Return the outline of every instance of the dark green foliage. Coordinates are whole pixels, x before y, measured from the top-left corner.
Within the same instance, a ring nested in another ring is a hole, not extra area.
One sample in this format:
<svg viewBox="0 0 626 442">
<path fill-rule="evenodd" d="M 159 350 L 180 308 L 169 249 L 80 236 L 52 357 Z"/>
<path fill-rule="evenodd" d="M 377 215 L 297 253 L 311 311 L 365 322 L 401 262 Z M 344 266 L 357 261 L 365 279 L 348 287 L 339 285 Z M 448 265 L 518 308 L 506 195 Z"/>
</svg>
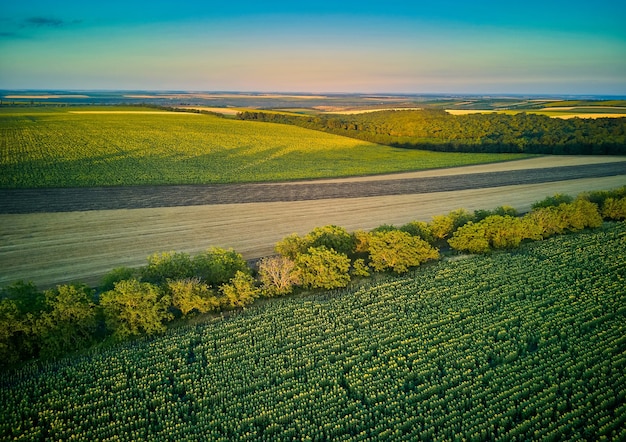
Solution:
<svg viewBox="0 0 626 442">
<path fill-rule="evenodd" d="M 239 271 L 246 273 L 251 273 L 247 263 L 240 254 L 231 249 L 227 249 L 216 247 L 212 247 L 202 253 L 193 257 L 192 275 L 198 277 L 204 282 L 216 290 L 220 285 L 228 283 L 236 274 Z"/>
<path fill-rule="evenodd" d="M 141 281 L 148 282 L 154 284 L 163 285 L 169 279 L 182 279 L 194 277 L 194 266 L 190 257 L 187 253 L 170 251 L 172 252 L 168 252 L 156 253 L 148 257 L 148 264 L 141 269 Z"/>
<path fill-rule="evenodd" d="M 36 313 L 44 309 L 45 303 L 45 297 L 43 292 L 39 291 L 35 285 L 31 282 L 18 281 L 18 282 L 3 288 L 0 291 L 0 299 L 10 299 L 15 302 L 21 314 Z"/>
<path fill-rule="evenodd" d="M 96 312 L 93 300 L 93 290 L 82 284 L 63 285 L 45 292 L 46 304 L 46 309 L 37 320 L 37 332 L 41 347 L 40 357 L 56 357 L 89 346 L 93 341 L 96 328 Z"/>
<path fill-rule="evenodd" d="M 355 239 L 345 228 L 333 225 L 328 225 L 326 226 L 316 228 L 306 235 L 304 239 L 307 249 L 310 247 L 325 247 L 336 251 L 336 252 L 350 256 L 354 252 L 355 246 Z"/>
<path fill-rule="evenodd" d="M 514 217 L 518 215 L 517 211 L 515 208 L 508 206 L 500 206 L 492 210 L 479 209 L 474 212 L 474 217 L 473 221 L 477 222 L 482 220 L 490 216 L 494 215 L 505 216 L 509 216 Z"/>
<path fill-rule="evenodd" d="M 606 190 L 586 192 L 578 196 L 584 199 L 586 199 L 598 205 L 598 207 L 602 207 L 606 199 L 611 198 L 615 200 L 626 198 L 626 186 L 622 186 L 622 187 L 610 190 Z"/>
<path fill-rule="evenodd" d="M 104 312 L 108 329 L 112 331 L 115 338 L 121 340 L 131 337 L 161 333 L 166 330 L 165 321 L 173 319 L 168 310 L 171 303 L 169 296 L 164 296 L 159 288 L 155 285 L 134 279 L 117 282 L 113 290 L 103 293 L 100 297 L 100 305 Z"/>
<path fill-rule="evenodd" d="M 461 115 L 452 115 L 442 110 L 425 109 L 423 110 L 383 111 L 352 115 L 323 115 L 306 117 L 256 112 L 245 112 L 238 115 L 242 119 L 284 123 L 351 137 L 367 141 L 399 147 L 452 152 L 516 152 L 548 154 L 626 154 L 626 118 L 570 119 L 551 118 L 547 116 L 522 113 L 511 115 L 496 113 Z"/>
<path fill-rule="evenodd" d="M 114 287 L 115 283 L 124 280 L 136 278 L 137 270 L 126 267 L 119 267 L 121 268 L 116 268 L 107 273 L 102 279 L 99 288 L 101 292 L 112 290 Z"/>
<path fill-rule="evenodd" d="M 421 221 L 413 221 L 400 227 L 399 230 L 410 234 L 410 235 L 418 237 L 422 239 L 432 245 L 435 243 L 435 239 L 428 223 Z"/>
<path fill-rule="evenodd" d="M 532 204 L 531 208 L 534 209 L 544 208 L 551 207 L 555 207 L 565 203 L 566 204 L 571 203 L 574 199 L 572 196 L 564 194 L 555 194 L 555 195 L 547 197 L 542 200 L 536 202 Z"/>
</svg>

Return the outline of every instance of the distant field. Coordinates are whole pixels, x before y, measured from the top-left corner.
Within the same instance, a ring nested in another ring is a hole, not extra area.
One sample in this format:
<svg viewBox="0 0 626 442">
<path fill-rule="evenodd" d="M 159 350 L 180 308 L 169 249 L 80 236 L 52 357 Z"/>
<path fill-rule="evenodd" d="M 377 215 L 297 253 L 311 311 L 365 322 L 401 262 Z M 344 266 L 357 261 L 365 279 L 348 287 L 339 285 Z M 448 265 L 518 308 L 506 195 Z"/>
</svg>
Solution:
<svg viewBox="0 0 626 442">
<path fill-rule="evenodd" d="M 199 115 L 176 112 L 159 112 L 144 108 L 49 108 L 0 108 L 0 187 L 9 188 L 36 187 L 71 187 L 164 184 L 194 184 L 273 181 L 367 175 L 484 163 L 523 158 L 516 154 L 481 154 L 441 153 L 399 149 L 292 126 L 227 119 L 209 115 Z"/>
<path fill-rule="evenodd" d="M 626 117 L 626 107 L 612 106 L 578 107 L 574 106 L 567 106 L 563 107 L 547 107 L 540 109 L 524 109 L 506 110 L 484 109 L 447 109 L 446 111 L 453 115 L 464 115 L 478 113 L 496 113 L 515 114 L 523 112 L 531 114 L 545 115 L 550 117 L 567 119 L 576 117 L 581 118 L 615 118 Z"/>
</svg>

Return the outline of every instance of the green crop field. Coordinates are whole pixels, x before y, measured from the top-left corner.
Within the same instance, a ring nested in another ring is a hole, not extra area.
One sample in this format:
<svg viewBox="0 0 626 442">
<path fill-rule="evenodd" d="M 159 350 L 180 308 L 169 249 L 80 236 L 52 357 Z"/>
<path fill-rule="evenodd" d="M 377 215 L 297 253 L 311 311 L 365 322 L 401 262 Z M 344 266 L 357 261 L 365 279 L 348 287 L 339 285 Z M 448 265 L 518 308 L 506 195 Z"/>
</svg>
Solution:
<svg viewBox="0 0 626 442">
<path fill-rule="evenodd" d="M 215 116 L 176 112 L 157 112 L 153 109 L 129 108 L 0 108 L 0 188 L 109 186 L 114 185 L 183 184 L 272 181 L 374 174 L 473 164 L 523 158 L 519 155 L 441 153 L 398 149 L 291 126 L 220 118 Z"/>
<path fill-rule="evenodd" d="M 272 300 L 234 315 L 174 330 L 165 335 L 54 362 L 27 365 L 2 377 L 0 392 L 0 437 L 4 440 L 345 440 L 413 441 L 418 440 L 626 440 L 626 272 L 626 225 L 621 221 L 591 232 L 562 236 L 524 246 L 518 250 L 431 264 L 403 277 L 383 279 L 374 284 L 339 292 Z"/>
</svg>

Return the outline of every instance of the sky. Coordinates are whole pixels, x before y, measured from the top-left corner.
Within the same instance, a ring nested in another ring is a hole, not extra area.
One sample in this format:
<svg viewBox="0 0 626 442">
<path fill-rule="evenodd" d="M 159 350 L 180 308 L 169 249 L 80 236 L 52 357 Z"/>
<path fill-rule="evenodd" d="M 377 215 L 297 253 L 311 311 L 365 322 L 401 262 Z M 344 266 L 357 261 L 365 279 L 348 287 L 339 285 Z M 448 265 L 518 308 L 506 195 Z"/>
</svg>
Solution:
<svg viewBox="0 0 626 442">
<path fill-rule="evenodd" d="M 90 2 L 86 1 L 0 0 L 0 89 L 66 90 L 143 90 L 344 93 L 393 93 L 626 95 L 626 2 L 622 0 L 532 0 L 518 1 L 444 0 L 328 1 L 170 0 Z"/>
</svg>

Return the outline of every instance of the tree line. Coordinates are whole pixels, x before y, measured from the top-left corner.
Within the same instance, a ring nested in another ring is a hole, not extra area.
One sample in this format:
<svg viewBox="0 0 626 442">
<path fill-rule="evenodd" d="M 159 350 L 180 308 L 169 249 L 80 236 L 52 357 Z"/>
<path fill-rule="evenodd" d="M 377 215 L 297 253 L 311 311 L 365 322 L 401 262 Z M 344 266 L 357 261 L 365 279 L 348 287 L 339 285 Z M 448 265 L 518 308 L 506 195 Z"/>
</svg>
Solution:
<svg viewBox="0 0 626 442">
<path fill-rule="evenodd" d="M 574 198 L 558 194 L 535 203 L 529 213 L 519 216 L 513 208 L 504 206 L 491 210 L 468 211 L 461 208 L 432 218 L 431 222 L 413 221 L 402 226 L 382 225 L 370 231 L 349 232 L 344 228 L 333 225 L 315 228 L 306 235 L 291 234 L 275 244 L 275 255 L 263 258 L 253 268 L 234 250 L 214 247 L 194 256 L 181 252 L 155 253 L 147 258 L 147 264 L 139 268 L 117 268 L 107 274 L 96 289 L 80 283 L 62 285 L 41 292 L 34 284 L 21 281 L 0 290 L 0 367 L 7 367 L 32 358 L 54 358 L 106 340 L 117 341 L 162 333 L 173 320 L 185 320 L 197 314 L 215 313 L 247 306 L 259 298 L 282 296 L 299 291 L 324 290 L 346 287 L 352 280 L 368 277 L 373 272 L 404 273 L 426 262 L 439 259 L 443 250 L 474 253 L 488 253 L 494 250 L 515 248 L 524 241 L 539 240 L 555 235 L 600 226 L 604 220 L 626 220 L 626 186 L 615 190 L 585 193 Z"/>
<path fill-rule="evenodd" d="M 382 111 L 351 115 L 326 115 L 302 116 L 260 111 L 248 111 L 237 114 L 238 119 L 289 124 L 396 147 L 452 152 L 555 154 L 606 154 L 615 155 L 626 154 L 626 118 L 568 119 L 553 118 L 542 115 L 524 113 L 512 114 L 493 113 L 460 115 L 452 115 L 443 110 L 425 109 L 421 110 L 400 110 Z"/>
</svg>

